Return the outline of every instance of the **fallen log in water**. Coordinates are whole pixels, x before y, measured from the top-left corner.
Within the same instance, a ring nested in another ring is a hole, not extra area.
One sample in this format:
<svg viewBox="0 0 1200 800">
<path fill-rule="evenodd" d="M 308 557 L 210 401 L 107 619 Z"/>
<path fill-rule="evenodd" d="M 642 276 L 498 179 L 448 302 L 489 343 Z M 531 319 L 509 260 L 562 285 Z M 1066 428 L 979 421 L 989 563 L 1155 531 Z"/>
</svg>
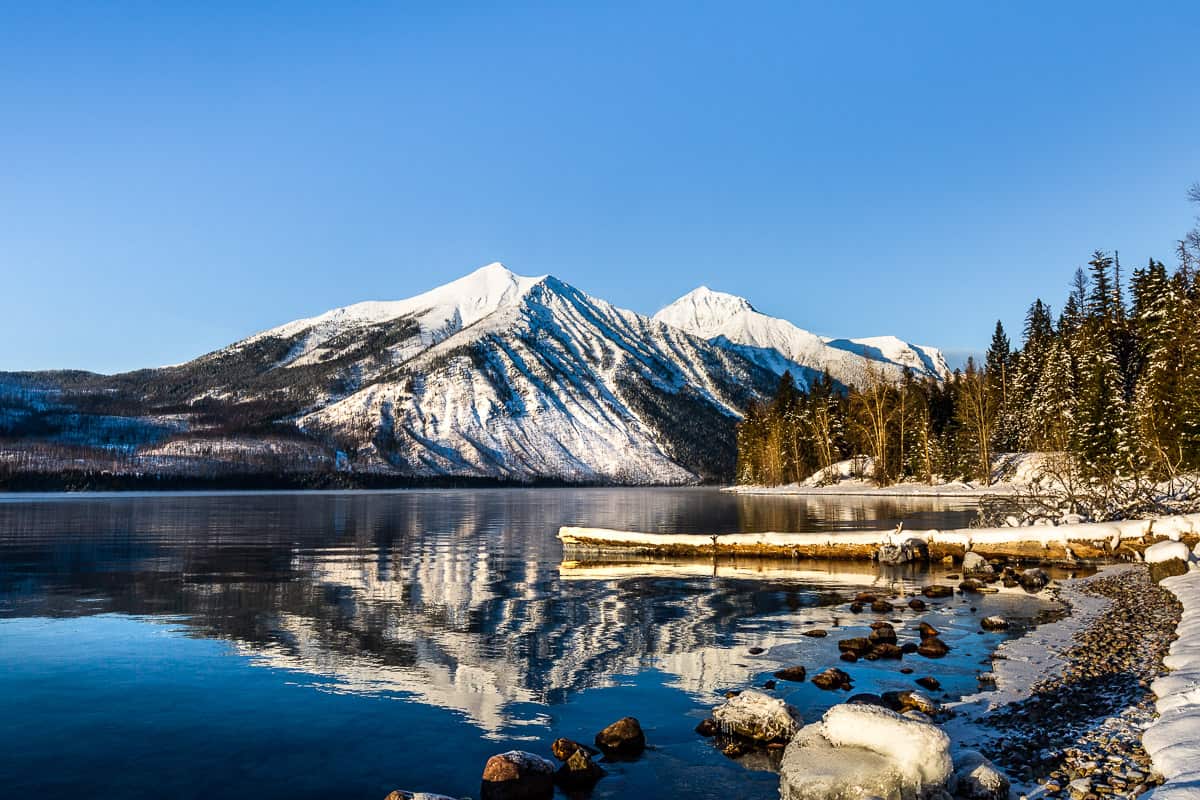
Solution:
<svg viewBox="0 0 1200 800">
<path fill-rule="evenodd" d="M 1193 546 L 1200 538 L 1200 513 L 1147 520 L 1044 526 L 915 531 L 889 530 L 803 533 L 663 534 L 568 526 L 560 528 L 558 535 L 566 552 L 577 558 L 608 554 L 670 555 L 674 556 L 731 555 L 770 558 L 875 559 L 881 548 L 909 548 L 934 561 L 948 556 L 959 560 L 969 550 L 984 557 L 1069 563 L 1081 561 L 1123 560 L 1138 559 L 1146 546 L 1163 539 L 1183 540 Z"/>
</svg>

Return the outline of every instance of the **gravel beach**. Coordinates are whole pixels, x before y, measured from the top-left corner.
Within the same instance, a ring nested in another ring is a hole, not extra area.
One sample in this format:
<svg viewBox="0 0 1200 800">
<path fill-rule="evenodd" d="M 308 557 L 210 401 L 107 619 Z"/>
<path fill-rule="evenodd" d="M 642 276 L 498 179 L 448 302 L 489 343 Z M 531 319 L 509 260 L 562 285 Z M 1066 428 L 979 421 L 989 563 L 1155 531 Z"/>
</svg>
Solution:
<svg viewBox="0 0 1200 800">
<path fill-rule="evenodd" d="M 1156 715 L 1149 682 L 1163 671 L 1163 660 L 1174 637 L 1182 607 L 1172 594 L 1151 581 L 1147 567 L 1139 564 L 1112 574 L 1102 574 L 1080 581 L 1075 588 L 1081 593 L 1106 599 L 1107 608 L 1083 624 L 1062 654 L 1063 670 L 1033 685 L 1028 698 L 999 707 L 977 720 L 995 734 L 983 751 L 1026 787 L 1030 797 L 1067 798 L 1095 800 L 1105 796 L 1136 797 L 1159 782 L 1141 743 L 1141 732 Z"/>
</svg>

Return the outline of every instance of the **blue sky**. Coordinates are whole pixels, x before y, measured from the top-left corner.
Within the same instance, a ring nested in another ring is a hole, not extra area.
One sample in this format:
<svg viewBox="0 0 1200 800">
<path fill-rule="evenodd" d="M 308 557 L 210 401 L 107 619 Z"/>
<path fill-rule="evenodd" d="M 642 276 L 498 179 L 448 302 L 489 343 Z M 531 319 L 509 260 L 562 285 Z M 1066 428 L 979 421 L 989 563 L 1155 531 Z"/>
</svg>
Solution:
<svg viewBox="0 0 1200 800">
<path fill-rule="evenodd" d="M 0 369 L 79 368 L 110 371 L 182 361 L 268 326 L 354 301 L 406 297 L 498 259 L 520 274 L 550 273 L 622 306 L 649 313 L 699 284 L 748 296 L 759 308 L 831 336 L 891 333 L 951 350 L 985 347 L 996 317 L 1016 327 L 1034 295 L 1060 306 L 1071 272 L 1096 248 L 1117 249 L 1130 269 L 1152 255 L 1165 260 L 1194 217 L 1184 192 L 1200 173 L 1200 7 L 1193 3 L 677 3 L 25 3 L 0 6 Z"/>
</svg>

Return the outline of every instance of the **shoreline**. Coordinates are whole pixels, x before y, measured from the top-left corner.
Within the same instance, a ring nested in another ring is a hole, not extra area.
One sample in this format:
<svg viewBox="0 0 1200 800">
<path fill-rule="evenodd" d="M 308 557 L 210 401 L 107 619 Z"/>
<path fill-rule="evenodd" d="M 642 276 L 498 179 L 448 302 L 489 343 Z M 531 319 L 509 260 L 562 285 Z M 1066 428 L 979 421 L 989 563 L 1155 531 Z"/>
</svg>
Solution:
<svg viewBox="0 0 1200 800">
<path fill-rule="evenodd" d="M 1148 569 L 1141 565 L 1118 565 L 1059 586 L 1058 599 L 1071 607 L 1066 616 L 1001 645 L 992 657 L 997 689 L 965 697 L 951 706 L 957 715 L 944 726 L 958 747 L 977 748 L 1004 768 L 1021 794 L 1030 798 L 1064 798 L 1137 797 L 1162 782 L 1141 735 L 1154 716 L 1152 681 L 1167 668 L 1163 661 L 1180 619 L 1178 603 L 1168 590 L 1150 580 Z"/>
</svg>

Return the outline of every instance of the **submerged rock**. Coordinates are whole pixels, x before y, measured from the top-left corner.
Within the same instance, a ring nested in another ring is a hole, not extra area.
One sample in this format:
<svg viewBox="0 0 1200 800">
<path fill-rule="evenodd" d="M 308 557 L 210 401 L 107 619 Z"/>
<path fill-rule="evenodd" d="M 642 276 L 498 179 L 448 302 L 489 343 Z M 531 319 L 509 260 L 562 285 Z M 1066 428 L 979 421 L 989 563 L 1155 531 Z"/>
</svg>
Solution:
<svg viewBox="0 0 1200 800">
<path fill-rule="evenodd" d="M 755 690 L 748 690 L 713 710 L 712 718 L 720 732 L 763 743 L 779 741 L 786 742 L 799 730 L 802 721 L 799 712 L 793 707 L 783 701 Z"/>
<path fill-rule="evenodd" d="M 638 720 L 632 717 L 625 717 L 611 724 L 596 735 L 595 744 L 605 755 L 611 758 L 632 758 L 641 754 L 645 748 L 645 736 Z"/>
<path fill-rule="evenodd" d="M 940 794 L 952 772 L 949 737 L 935 726 L 918 720 L 906 718 L 887 709 L 871 705 L 838 705 L 830 709 L 818 723 L 804 727 L 786 748 L 781 766 L 780 797 L 784 800 L 850 800 L 856 798 L 880 797 L 892 800 L 920 800 Z"/>
<path fill-rule="evenodd" d="M 514 750 L 493 756 L 487 761 L 482 775 L 481 800 L 548 800 L 553 797 L 555 766 L 551 761 L 535 754 Z"/>
</svg>

